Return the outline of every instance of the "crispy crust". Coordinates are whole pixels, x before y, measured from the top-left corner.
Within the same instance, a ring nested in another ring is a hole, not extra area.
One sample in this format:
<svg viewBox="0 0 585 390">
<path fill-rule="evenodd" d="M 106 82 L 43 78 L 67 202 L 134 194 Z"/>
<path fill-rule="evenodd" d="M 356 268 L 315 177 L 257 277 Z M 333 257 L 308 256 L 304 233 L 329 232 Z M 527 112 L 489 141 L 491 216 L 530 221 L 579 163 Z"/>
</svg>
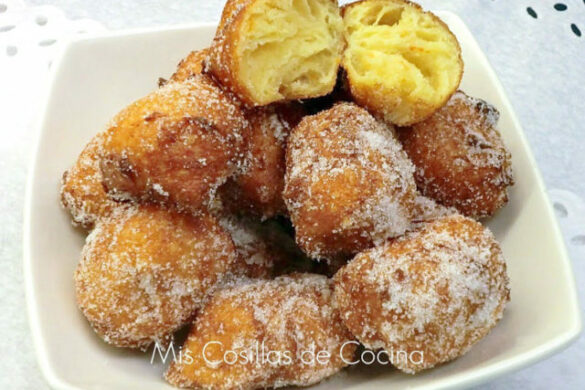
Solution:
<svg viewBox="0 0 585 390">
<path fill-rule="evenodd" d="M 239 281 L 217 293 L 205 307 L 195 322 L 182 349 L 192 357 L 192 361 L 173 362 L 164 376 L 174 386 L 214 390 L 272 388 L 291 386 L 307 386 L 317 383 L 341 370 L 353 357 L 355 345 L 350 343 L 343 348 L 344 344 L 352 341 L 352 337 L 342 323 L 338 312 L 332 304 L 332 285 L 326 277 L 308 274 L 298 274 L 267 281 Z M 313 350 L 316 354 L 321 351 L 329 353 L 331 358 L 323 364 L 316 362 L 311 364 L 306 351 Z M 252 362 L 244 363 L 241 359 L 243 354 L 252 358 Z M 231 350 L 238 354 L 236 362 L 232 364 L 234 355 L 226 352 Z M 210 364 L 203 359 L 205 345 L 206 360 L 219 364 Z M 287 365 L 284 354 L 289 354 L 290 359 Z M 211 341 L 222 345 L 208 345 Z"/>
<path fill-rule="evenodd" d="M 98 335 L 113 346 L 144 349 L 154 341 L 165 341 L 175 331 L 191 320 L 213 287 L 238 266 L 238 260 L 234 246 L 228 234 L 220 227 L 215 219 L 209 215 L 193 216 L 172 212 L 153 206 L 139 206 L 118 210 L 110 217 L 102 220 L 88 238 L 75 274 L 75 286 L 78 305 Z"/>
<path fill-rule="evenodd" d="M 195 75 L 202 73 L 204 60 L 209 55 L 210 49 L 206 48 L 201 50 L 196 51 L 192 51 L 189 55 L 180 61 L 175 72 L 170 79 L 171 82 L 182 82 Z"/>
<path fill-rule="evenodd" d="M 131 199 L 160 202 L 193 212 L 197 212 L 208 204 L 214 192 L 235 170 L 242 157 L 243 137 L 247 122 L 240 108 L 233 98 L 222 92 L 208 77 L 196 75 L 181 83 L 170 83 L 132 104 L 116 116 L 111 127 L 107 130 L 100 164 L 105 186 L 110 195 L 118 199 Z"/>
<path fill-rule="evenodd" d="M 361 343 L 372 349 L 382 348 L 395 358 L 392 362 L 400 370 L 412 374 L 452 360 L 466 353 L 473 345 L 486 336 L 502 317 L 504 309 L 509 299 L 509 281 L 506 271 L 506 265 L 499 245 L 489 230 L 471 219 L 457 215 L 436 219 L 420 229 L 372 250 L 360 254 L 335 276 L 335 301 L 340 309 L 345 324 Z M 397 351 L 407 352 L 410 359 L 398 356 Z"/>
<path fill-rule="evenodd" d="M 456 91 L 460 84 L 463 74 L 464 63 L 461 54 L 461 49 L 458 41 L 456 37 L 449 28 L 440 18 L 429 11 L 425 11 L 419 4 L 406 0 L 392 0 L 392 2 L 400 2 L 413 7 L 420 11 L 432 16 L 434 20 L 444 28 L 453 37 L 458 49 L 458 61 L 460 65 L 459 77 L 452 87 L 452 92 L 448 94 L 437 104 L 431 104 L 420 99 L 416 101 L 412 104 L 410 117 L 405 120 L 397 121 L 392 114 L 394 108 L 400 104 L 402 100 L 398 93 L 393 94 L 387 92 L 381 93 L 379 86 L 373 85 L 362 85 L 352 78 L 350 72 L 347 71 L 347 67 L 342 61 L 342 66 L 346 71 L 344 72 L 350 92 L 355 102 L 367 108 L 377 116 L 381 117 L 388 122 L 400 126 L 408 126 L 422 121 L 426 119 L 443 106 Z M 360 0 L 343 6 L 341 10 L 343 17 L 352 8 L 372 0 Z"/>
<path fill-rule="evenodd" d="M 232 92 L 246 105 L 252 107 L 257 104 L 251 98 L 247 90 L 239 80 L 239 64 L 236 53 L 236 48 L 240 38 L 240 28 L 245 16 L 245 11 L 248 6 L 252 4 L 255 0 L 228 0 L 222 13 L 222 15 L 209 55 L 205 61 L 204 68 L 205 72 L 211 75 Z"/>
<path fill-rule="evenodd" d="M 240 60 L 237 53 L 237 49 L 240 42 L 243 38 L 242 27 L 246 17 L 246 13 L 254 4 L 257 0 L 228 0 L 223 10 L 222 15 L 209 55 L 205 61 L 204 68 L 204 72 L 209 74 L 238 97 L 247 107 L 251 108 L 257 106 L 262 106 L 273 103 L 318 97 L 314 95 L 307 95 L 289 96 L 278 101 L 263 102 L 259 102 L 254 99 L 252 93 L 246 88 L 245 84 L 241 79 L 241 74 L 239 66 Z M 335 85 L 335 80 L 332 81 L 329 91 L 320 95 L 324 95 L 332 91 Z M 339 54 L 338 65 L 342 62 Z M 338 0 L 329 0 L 336 4 Z"/>
<path fill-rule="evenodd" d="M 222 11 L 222 13 L 216 32 L 216 37 L 224 33 L 225 30 L 233 24 L 234 20 L 243 9 L 256 0 L 227 0 Z"/>
<path fill-rule="evenodd" d="M 511 156 L 496 128 L 499 114 L 495 108 L 482 100 L 470 97 L 459 90 L 442 109 L 428 119 L 409 128 L 403 129 L 398 133 L 405 150 L 417 168 L 415 175 L 418 187 L 423 194 L 446 206 L 455 208 L 464 215 L 477 219 L 491 216 L 508 202 L 508 187 L 514 184 L 511 163 Z"/>
</svg>

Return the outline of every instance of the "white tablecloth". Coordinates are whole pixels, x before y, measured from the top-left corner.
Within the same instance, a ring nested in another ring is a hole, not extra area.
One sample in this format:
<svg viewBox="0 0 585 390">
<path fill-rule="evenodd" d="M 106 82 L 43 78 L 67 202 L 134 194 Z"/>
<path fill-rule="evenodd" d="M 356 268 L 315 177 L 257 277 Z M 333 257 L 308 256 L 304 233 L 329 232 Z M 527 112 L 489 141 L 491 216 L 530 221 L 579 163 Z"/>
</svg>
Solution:
<svg viewBox="0 0 585 390">
<path fill-rule="evenodd" d="M 569 243 L 574 236 L 585 233 L 585 227 L 578 218 L 585 218 L 585 209 L 580 209 L 585 193 L 585 150 L 581 142 L 585 131 L 585 2 L 581 0 L 564 0 L 569 9 L 561 12 L 553 9 L 554 1 L 534 0 L 517 1 L 513 0 L 420 0 L 427 8 L 451 10 L 460 15 L 469 26 L 497 72 L 525 129 L 548 188 L 566 189 L 575 193 L 556 193 L 564 202 L 570 214 L 561 221 Z M 31 344 L 25 312 L 21 265 L 22 213 L 24 187 L 32 148 L 32 121 L 37 111 L 46 72 L 37 61 L 26 66 L 10 64 L 8 57 L 28 55 L 27 49 L 14 42 L 0 45 L 0 205 L 1 220 L 0 275 L 0 389 L 43 389 L 47 387 L 38 370 Z M 30 6 L 53 5 L 63 10 L 69 19 L 90 18 L 110 29 L 144 27 L 218 20 L 224 0 L 174 0 L 158 1 L 120 0 L 29 0 L 24 3 Z M 577 344 L 551 359 L 482 387 L 497 389 L 585 389 L 585 341 L 582 337 Z M 585 301 L 585 248 L 578 239 L 569 245 L 580 288 L 581 300 Z M 65 22 L 61 15 L 48 8 L 39 8 L 35 10 L 41 18 L 33 20 L 41 31 L 54 31 L 60 37 L 64 29 L 41 29 Z M 0 34 L 5 34 L 2 18 L 5 6 L 15 0 L 0 0 Z M 72 32 L 86 25 L 93 29 L 99 28 L 97 24 L 84 23 L 68 28 Z M 584 35 L 579 38 L 570 27 L 574 23 Z M 526 7 L 531 7 L 539 16 L 535 19 L 527 13 Z M 44 40 L 48 51 L 52 45 L 49 40 L 57 37 L 46 36 Z M 43 15 L 48 17 L 43 25 Z"/>
</svg>

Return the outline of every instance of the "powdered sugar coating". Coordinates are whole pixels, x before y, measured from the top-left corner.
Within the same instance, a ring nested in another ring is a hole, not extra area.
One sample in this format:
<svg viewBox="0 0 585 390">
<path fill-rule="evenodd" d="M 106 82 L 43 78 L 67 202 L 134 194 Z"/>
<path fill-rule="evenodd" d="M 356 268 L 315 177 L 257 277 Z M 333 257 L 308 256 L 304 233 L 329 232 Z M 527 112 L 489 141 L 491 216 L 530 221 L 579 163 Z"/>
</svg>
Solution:
<svg viewBox="0 0 585 390">
<path fill-rule="evenodd" d="M 230 95 L 225 93 L 212 81 L 205 76 L 196 75 L 182 82 L 171 82 L 129 106 L 116 116 L 106 134 L 100 163 L 105 185 L 110 195 L 118 199 L 134 199 L 140 201 L 155 201 L 174 206 L 181 210 L 196 212 L 203 208 L 210 200 L 219 186 L 238 169 L 239 162 L 243 160 L 244 132 L 248 125 L 238 102 Z"/>
<path fill-rule="evenodd" d="M 195 75 L 202 73 L 203 67 L 203 63 L 205 59 L 208 55 L 210 50 L 209 48 L 205 48 L 200 50 L 190 52 L 190 54 L 186 57 L 180 61 L 175 72 L 170 79 L 171 82 L 182 82 Z"/>
<path fill-rule="evenodd" d="M 351 255 L 396 236 L 403 234 L 408 228 L 412 219 L 416 188 L 413 176 L 414 168 L 389 128 L 374 118 L 366 111 L 351 103 L 342 103 L 316 115 L 304 118 L 290 136 L 287 152 L 287 167 L 284 196 L 288 210 L 296 230 L 298 245 L 313 258 L 329 258 L 340 255 Z"/>
<path fill-rule="evenodd" d="M 499 117 L 498 111 L 492 106 L 482 100 L 471 97 L 458 90 L 451 98 L 446 105 L 425 121 L 400 131 L 400 138 L 406 151 L 416 167 L 415 177 L 419 188 L 423 194 L 446 206 L 454 207 L 463 214 L 475 218 L 484 218 L 492 215 L 508 201 L 507 188 L 513 184 L 511 156 L 496 128 Z"/>
<path fill-rule="evenodd" d="M 271 280 L 240 280 L 226 286 L 213 297 L 197 318 L 183 347 L 183 351 L 189 351 L 194 360 L 191 364 L 184 362 L 174 362 L 165 375 L 171 384 L 181 387 L 209 389 L 249 389 L 291 386 L 307 386 L 317 383 L 341 370 L 347 364 L 342 360 L 351 361 L 356 345 L 348 345 L 342 350 L 344 344 L 353 339 L 340 320 L 338 311 L 332 306 L 332 284 L 325 276 L 306 274 L 296 274 Z M 329 353 L 330 359 L 324 363 L 304 364 L 300 355 L 311 350 L 317 352 L 321 351 Z M 252 363 L 240 361 L 230 365 L 225 361 L 223 353 L 228 350 L 251 353 Z M 222 346 L 205 349 L 207 362 L 202 358 L 203 348 L 209 342 L 221 342 Z M 288 364 L 282 355 L 290 351 L 290 360 Z M 276 359 L 275 353 L 281 353 L 280 361 Z M 272 364 L 262 359 L 271 359 Z"/>
<path fill-rule="evenodd" d="M 75 163 L 69 170 L 65 172 L 62 179 L 61 194 L 61 204 L 71 213 L 72 219 L 72 223 L 76 226 L 81 226 L 87 229 L 91 229 L 98 220 L 109 216 L 115 209 L 124 205 L 108 198 L 102 184 L 102 175 L 99 166 L 99 156 L 100 151 L 103 146 L 103 134 L 98 134 L 87 144 Z"/>
<path fill-rule="evenodd" d="M 454 359 L 466 353 L 474 344 L 487 335 L 502 317 L 505 306 L 509 299 L 509 281 L 502 252 L 492 233 L 480 224 L 464 216 L 454 215 L 441 218 L 427 224 L 419 230 L 360 254 L 335 276 L 335 300 L 341 311 L 344 322 L 355 336 L 368 348 L 390 351 L 422 352 L 423 361 L 403 359 L 393 362 L 398 369 L 411 374 Z"/>
<path fill-rule="evenodd" d="M 78 304 L 96 332 L 107 342 L 116 346 L 144 349 L 154 341 L 163 340 L 191 320 L 212 288 L 237 266 L 238 259 L 232 241 L 213 217 L 206 215 L 196 217 L 172 212 L 152 206 L 136 206 L 117 210 L 110 217 L 100 221 L 87 239 L 75 276 L 75 282 Z"/>
</svg>

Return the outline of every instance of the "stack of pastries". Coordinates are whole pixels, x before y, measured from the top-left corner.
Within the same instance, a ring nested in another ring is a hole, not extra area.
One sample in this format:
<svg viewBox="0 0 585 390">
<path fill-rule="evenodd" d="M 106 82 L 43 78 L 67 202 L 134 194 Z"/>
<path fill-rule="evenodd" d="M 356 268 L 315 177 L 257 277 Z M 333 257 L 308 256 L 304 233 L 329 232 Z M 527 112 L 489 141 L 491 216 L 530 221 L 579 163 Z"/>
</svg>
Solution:
<svg viewBox="0 0 585 390">
<path fill-rule="evenodd" d="M 242 389 L 313 385 L 357 362 L 356 351 L 365 348 L 390 355 L 399 350 L 417 359 L 393 359 L 392 366 L 410 375 L 456 359 L 487 335 L 502 317 L 509 298 L 509 281 L 501 248 L 491 232 L 480 223 L 508 203 L 508 189 L 513 183 L 510 155 L 497 129 L 498 112 L 492 105 L 458 90 L 464 67 L 457 39 L 437 16 L 406 0 L 362 0 L 340 8 L 335 0 L 228 0 L 211 47 L 190 53 L 160 87 L 122 110 L 84 149 L 76 162 L 63 176 L 60 199 L 76 224 L 89 232 L 74 278 L 78 305 L 97 335 L 113 346 L 143 350 L 173 348 L 178 330 L 189 327 L 181 352 L 190 359 L 174 358 L 164 377 L 178 387 L 200 389 Z M 303 355 L 308 351 L 330 358 L 309 364 Z"/>
</svg>

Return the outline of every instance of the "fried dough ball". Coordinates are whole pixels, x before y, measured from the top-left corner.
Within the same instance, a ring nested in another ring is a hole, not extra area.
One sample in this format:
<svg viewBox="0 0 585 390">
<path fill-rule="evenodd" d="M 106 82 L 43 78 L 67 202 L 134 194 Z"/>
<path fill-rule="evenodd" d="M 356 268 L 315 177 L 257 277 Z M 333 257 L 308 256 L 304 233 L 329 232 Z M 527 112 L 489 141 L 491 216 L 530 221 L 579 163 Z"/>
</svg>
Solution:
<svg viewBox="0 0 585 390">
<path fill-rule="evenodd" d="M 250 126 L 246 139 L 246 154 L 243 171 L 227 182 L 221 189 L 222 199 L 226 207 L 235 213 L 246 213 L 266 219 L 279 215 L 287 214 L 282 194 L 284 187 L 285 163 L 286 143 L 291 130 L 298 124 L 304 115 L 304 111 L 301 105 L 297 103 L 288 103 L 286 104 L 275 104 L 250 110 L 246 114 Z"/>
<path fill-rule="evenodd" d="M 416 167 L 415 179 L 420 190 L 423 194 L 446 206 L 455 207 L 460 213 L 477 219 L 492 216 L 495 212 L 506 204 L 508 200 L 507 188 L 513 184 L 511 157 L 495 127 L 500 115 L 495 108 L 482 100 L 470 97 L 459 90 L 442 109 L 427 120 L 402 131 L 399 134 L 405 150 Z"/>
<path fill-rule="evenodd" d="M 274 388 L 289 386 L 310 386 L 338 372 L 352 360 L 355 349 L 351 336 L 342 323 L 337 310 L 332 305 L 332 285 L 325 276 L 306 274 L 297 274 L 290 276 L 280 277 L 272 281 L 260 280 L 235 284 L 218 292 L 204 308 L 196 320 L 182 349 L 190 354 L 192 361 L 173 362 L 165 375 L 170 383 L 179 387 L 208 389 L 212 390 Z M 311 351 L 322 356 L 320 363 L 311 357 Z M 329 358 L 323 358 L 328 352 Z"/>
<path fill-rule="evenodd" d="M 176 206 L 181 210 L 198 211 L 208 203 L 215 191 L 235 170 L 239 161 L 243 159 L 243 132 L 248 125 L 243 113 L 233 98 L 222 92 L 208 77 L 196 75 L 181 83 L 172 82 L 130 105 L 115 117 L 112 126 L 107 130 L 100 164 L 106 187 L 110 195 L 118 199 L 132 198 L 142 201 L 155 201 Z"/>
<path fill-rule="evenodd" d="M 228 0 L 210 54 L 206 62 L 206 70 L 232 91 L 249 106 L 263 106 L 275 102 L 322 96 L 332 91 L 335 84 L 343 47 L 343 24 L 336 0 Z"/>
<path fill-rule="evenodd" d="M 413 124 L 425 119 L 441 107 L 457 89 L 463 74 L 463 64 L 460 47 L 456 38 L 445 24 L 433 14 L 425 11 L 418 5 L 404 0 L 363 0 L 344 6 L 343 15 L 345 36 L 348 46 L 344 53 L 342 65 L 346 71 L 351 92 L 356 102 L 381 116 L 388 122 L 401 126 Z"/>
<path fill-rule="evenodd" d="M 393 364 L 402 371 L 412 374 L 452 360 L 466 353 L 473 345 L 486 336 L 502 317 L 505 306 L 509 299 L 509 281 L 506 272 L 506 265 L 499 245 L 490 231 L 474 220 L 458 215 L 454 215 L 430 222 L 421 229 L 389 242 L 384 245 L 360 254 L 335 276 L 335 300 L 341 312 L 345 324 L 361 343 L 372 349 L 384 349 L 393 360 Z M 407 353 L 408 357 L 394 353 L 398 351 Z"/>
<path fill-rule="evenodd" d="M 176 72 L 171 76 L 170 81 L 173 82 L 182 82 L 195 75 L 201 74 L 203 69 L 203 63 L 205 59 L 209 54 L 210 51 L 208 47 L 204 49 L 191 52 L 188 56 L 181 60 L 177 67 Z"/>
<path fill-rule="evenodd" d="M 100 222 L 88 238 L 75 274 L 75 283 L 78 305 L 98 335 L 113 346 L 146 349 L 153 341 L 163 341 L 176 330 L 191 321 L 204 300 L 217 283 L 238 266 L 238 259 L 233 243 L 228 235 L 218 224 L 215 218 L 208 215 L 193 216 L 168 211 L 152 205 L 120 209 Z"/>
<path fill-rule="evenodd" d="M 416 187 L 413 176 L 414 168 L 389 128 L 374 118 L 366 111 L 351 103 L 341 103 L 328 110 L 313 116 L 305 117 L 293 131 L 289 139 L 284 197 L 290 215 L 296 230 L 297 243 L 310 257 L 330 259 L 342 255 L 352 255 L 395 236 L 403 234 L 408 228 L 412 219 Z"/>
<path fill-rule="evenodd" d="M 88 229 L 92 229 L 96 222 L 101 219 L 107 217 L 116 209 L 123 206 L 109 198 L 102 184 L 102 175 L 99 166 L 99 152 L 103 146 L 103 134 L 98 134 L 88 143 L 73 166 L 63 174 L 61 190 L 61 204 L 71 213 L 73 225 Z"/>
</svg>

